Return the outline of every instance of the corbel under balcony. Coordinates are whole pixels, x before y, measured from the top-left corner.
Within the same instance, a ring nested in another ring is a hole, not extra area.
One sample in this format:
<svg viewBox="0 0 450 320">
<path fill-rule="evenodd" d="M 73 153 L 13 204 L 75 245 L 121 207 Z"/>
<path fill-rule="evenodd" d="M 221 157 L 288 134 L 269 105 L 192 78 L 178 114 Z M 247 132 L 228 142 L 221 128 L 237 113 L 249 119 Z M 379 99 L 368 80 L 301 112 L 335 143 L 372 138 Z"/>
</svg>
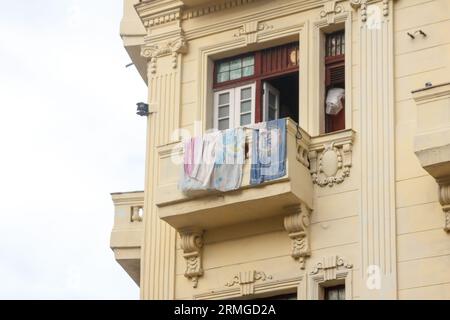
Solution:
<svg viewBox="0 0 450 320">
<path fill-rule="evenodd" d="M 141 245 L 143 233 L 143 217 L 144 195 L 144 191 L 136 191 L 138 192 L 116 193 L 111 194 L 113 202 L 115 207 L 114 224 L 110 240 L 110 246 L 114 253 L 116 260 L 135 282 L 139 287 L 140 281 L 140 271 Z"/>
<path fill-rule="evenodd" d="M 414 151 L 421 165 L 431 176 L 435 178 L 439 186 L 439 199 L 445 215 L 445 221 L 444 230 L 450 231 L 450 83 L 439 84 L 441 85 L 430 86 L 411 92 L 418 108 L 417 117 L 417 125 L 416 134 L 414 140 Z"/>
</svg>

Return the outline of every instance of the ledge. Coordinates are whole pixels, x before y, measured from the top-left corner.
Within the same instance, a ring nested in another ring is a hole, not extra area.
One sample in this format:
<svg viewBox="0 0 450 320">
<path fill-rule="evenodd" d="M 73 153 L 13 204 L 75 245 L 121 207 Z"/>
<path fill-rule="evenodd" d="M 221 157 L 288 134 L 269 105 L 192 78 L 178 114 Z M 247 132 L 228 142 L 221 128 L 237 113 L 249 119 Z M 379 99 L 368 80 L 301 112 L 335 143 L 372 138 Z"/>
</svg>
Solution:
<svg viewBox="0 0 450 320">
<path fill-rule="evenodd" d="M 144 191 L 136 191 L 134 192 L 112 193 L 111 195 L 115 207 L 114 224 L 110 240 L 110 246 L 114 253 L 116 260 L 137 284 L 139 287 L 140 279 L 140 265 L 141 245 L 143 233 L 143 226 L 142 219 L 144 200 Z"/>
</svg>

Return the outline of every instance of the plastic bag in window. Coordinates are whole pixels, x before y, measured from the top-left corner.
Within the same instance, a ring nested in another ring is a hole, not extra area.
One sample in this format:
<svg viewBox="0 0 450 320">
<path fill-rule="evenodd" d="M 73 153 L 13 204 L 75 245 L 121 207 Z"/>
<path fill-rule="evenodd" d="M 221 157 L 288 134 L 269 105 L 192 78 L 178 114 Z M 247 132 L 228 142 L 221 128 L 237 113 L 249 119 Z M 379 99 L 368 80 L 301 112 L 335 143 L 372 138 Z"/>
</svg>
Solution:
<svg viewBox="0 0 450 320">
<path fill-rule="evenodd" d="M 326 114 L 331 115 L 337 115 L 344 107 L 342 100 L 345 96 L 345 90 L 341 88 L 333 88 L 328 91 L 326 101 Z"/>
</svg>

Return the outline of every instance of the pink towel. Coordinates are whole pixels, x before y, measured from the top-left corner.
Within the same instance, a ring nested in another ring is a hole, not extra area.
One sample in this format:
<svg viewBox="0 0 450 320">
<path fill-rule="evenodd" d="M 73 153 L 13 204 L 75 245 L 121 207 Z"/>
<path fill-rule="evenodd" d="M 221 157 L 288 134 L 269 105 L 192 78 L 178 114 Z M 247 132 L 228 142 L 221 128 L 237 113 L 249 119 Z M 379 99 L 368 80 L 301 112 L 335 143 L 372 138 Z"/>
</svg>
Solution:
<svg viewBox="0 0 450 320">
<path fill-rule="evenodd" d="M 188 138 L 184 143 L 184 171 L 187 176 L 191 176 L 194 166 L 194 148 L 195 142 L 194 138 Z"/>
</svg>

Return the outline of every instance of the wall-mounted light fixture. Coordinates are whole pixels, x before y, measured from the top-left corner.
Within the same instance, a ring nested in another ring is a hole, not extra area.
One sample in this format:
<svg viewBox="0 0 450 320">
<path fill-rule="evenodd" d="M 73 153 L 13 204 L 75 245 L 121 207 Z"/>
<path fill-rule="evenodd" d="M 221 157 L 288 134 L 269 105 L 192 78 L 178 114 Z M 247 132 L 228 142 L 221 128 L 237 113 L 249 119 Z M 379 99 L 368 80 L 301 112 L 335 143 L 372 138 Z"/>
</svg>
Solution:
<svg viewBox="0 0 450 320">
<path fill-rule="evenodd" d="M 415 39 L 417 34 L 419 34 L 423 36 L 423 37 L 427 37 L 427 35 L 424 31 L 420 29 L 421 30 L 417 30 L 413 33 L 407 32 L 407 34 L 411 39 Z"/>
<path fill-rule="evenodd" d="M 137 110 L 136 114 L 140 116 L 148 116 L 150 114 L 149 109 L 149 105 L 145 103 L 141 102 L 140 102 L 138 103 L 137 104 Z"/>
</svg>

